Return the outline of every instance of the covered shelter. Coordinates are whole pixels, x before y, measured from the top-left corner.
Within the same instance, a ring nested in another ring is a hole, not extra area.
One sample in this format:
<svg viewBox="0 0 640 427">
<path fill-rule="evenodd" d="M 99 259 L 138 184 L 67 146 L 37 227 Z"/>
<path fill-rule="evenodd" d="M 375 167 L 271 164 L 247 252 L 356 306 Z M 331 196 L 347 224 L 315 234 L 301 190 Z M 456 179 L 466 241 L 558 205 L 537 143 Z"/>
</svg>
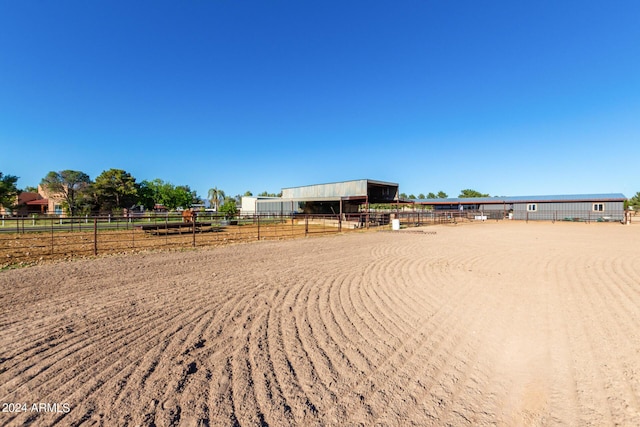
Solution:
<svg viewBox="0 0 640 427">
<path fill-rule="evenodd" d="M 364 205 L 367 212 L 370 203 L 394 203 L 398 201 L 398 193 L 399 185 L 395 183 L 364 179 L 286 188 L 282 188 L 282 200 L 299 202 L 299 208 L 302 213 L 315 214 L 339 214 L 360 213 L 360 206 Z"/>
</svg>

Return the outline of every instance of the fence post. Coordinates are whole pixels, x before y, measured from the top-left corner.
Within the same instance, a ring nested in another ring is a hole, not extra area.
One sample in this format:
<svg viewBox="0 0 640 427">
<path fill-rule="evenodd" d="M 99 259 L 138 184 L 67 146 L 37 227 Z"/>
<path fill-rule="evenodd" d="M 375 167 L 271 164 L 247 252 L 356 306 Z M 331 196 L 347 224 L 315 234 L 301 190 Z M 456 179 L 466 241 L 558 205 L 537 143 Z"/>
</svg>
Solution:
<svg viewBox="0 0 640 427">
<path fill-rule="evenodd" d="M 54 220 L 52 217 L 51 222 L 51 255 L 55 254 L 54 253 Z"/>
<path fill-rule="evenodd" d="M 97 218 L 94 218 L 94 256 L 98 255 L 97 254 Z"/>
<path fill-rule="evenodd" d="M 257 237 L 259 241 L 260 239 L 260 218 L 259 214 L 256 215 L 257 225 L 257 232 L 258 236 Z"/>
<path fill-rule="evenodd" d="M 192 246 L 195 247 L 196 245 L 196 220 L 194 216 L 191 217 L 192 221 L 192 231 L 193 237 Z"/>
<path fill-rule="evenodd" d="M 305 215 L 305 237 L 308 236 L 308 215 Z"/>
</svg>

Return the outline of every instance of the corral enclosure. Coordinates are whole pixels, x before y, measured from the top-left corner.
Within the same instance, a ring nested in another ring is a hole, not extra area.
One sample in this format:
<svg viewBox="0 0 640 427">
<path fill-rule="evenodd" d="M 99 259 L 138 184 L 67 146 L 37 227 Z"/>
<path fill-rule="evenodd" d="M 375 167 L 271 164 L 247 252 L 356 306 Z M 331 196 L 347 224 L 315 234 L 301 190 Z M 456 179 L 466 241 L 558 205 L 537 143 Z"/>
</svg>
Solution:
<svg viewBox="0 0 640 427">
<path fill-rule="evenodd" d="M 221 216 L 210 214 L 199 215 L 195 222 L 184 222 L 181 216 L 89 217 L 60 218 L 52 217 L 3 218 L 0 222 L 0 268 L 16 265 L 27 265 L 43 261 L 119 253 L 130 253 L 151 250 L 174 249 L 222 245 L 260 240 L 276 240 L 332 234 L 366 228 L 385 226 L 389 224 L 390 213 L 377 212 L 339 215 L 319 215 L 291 214 L 285 215 L 263 214 L 244 215 L 228 220 Z M 404 212 L 395 214 L 405 226 L 412 226 L 466 220 L 460 216 L 447 213 Z"/>
<path fill-rule="evenodd" d="M 259 240 L 275 240 L 336 233 L 353 229 L 347 221 L 340 221 L 334 216 L 287 216 L 259 215 L 243 216 L 230 221 L 222 217 L 202 215 L 196 222 L 183 222 L 180 216 L 155 217 L 143 216 L 132 218 L 112 217 L 38 218 L 15 218 L 3 219 L 0 228 L 0 267 L 50 260 L 119 253 L 130 253 L 148 250 L 169 249 L 222 245 Z"/>
<path fill-rule="evenodd" d="M 640 284 L 640 226 L 608 224 L 490 222 L 388 232 L 337 234 L 326 238 L 266 241 L 176 253 L 152 253 L 65 262 L 0 272 L 1 324 L 0 394 L 3 402 L 56 403 L 58 411 L 0 412 L 1 425 L 245 425 L 640 425 Z"/>
</svg>

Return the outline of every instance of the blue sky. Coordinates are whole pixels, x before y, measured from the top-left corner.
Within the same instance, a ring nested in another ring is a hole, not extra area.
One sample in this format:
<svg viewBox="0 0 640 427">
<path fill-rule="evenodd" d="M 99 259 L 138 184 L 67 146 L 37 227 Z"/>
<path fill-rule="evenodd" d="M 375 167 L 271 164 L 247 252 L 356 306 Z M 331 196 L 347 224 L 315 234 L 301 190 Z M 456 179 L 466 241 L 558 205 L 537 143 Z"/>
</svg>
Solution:
<svg viewBox="0 0 640 427">
<path fill-rule="evenodd" d="M 209 187 L 222 188 L 227 194 L 277 192 L 283 187 L 365 178 L 399 183 L 401 192 L 418 194 L 442 190 L 454 197 L 466 187 L 496 196 L 621 192 L 630 197 L 640 190 L 637 168 L 640 137 L 640 1 L 361 1 L 89 1 L 0 1 L 0 172 L 19 176 L 18 186 L 36 185 L 51 170 L 75 169 L 88 173 L 92 179 L 108 168 L 125 169 L 139 181 L 154 178 L 189 186 L 205 198 Z"/>
</svg>

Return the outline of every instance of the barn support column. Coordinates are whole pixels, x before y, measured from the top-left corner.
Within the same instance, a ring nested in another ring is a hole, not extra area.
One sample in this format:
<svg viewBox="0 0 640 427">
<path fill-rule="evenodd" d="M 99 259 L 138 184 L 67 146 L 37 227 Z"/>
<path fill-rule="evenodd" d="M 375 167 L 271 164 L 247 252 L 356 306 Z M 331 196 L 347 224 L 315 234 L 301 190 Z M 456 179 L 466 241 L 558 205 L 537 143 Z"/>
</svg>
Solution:
<svg viewBox="0 0 640 427">
<path fill-rule="evenodd" d="M 366 200 L 366 227 L 368 230 L 369 226 L 370 216 L 370 211 L 368 194 L 367 193 Z"/>
</svg>

